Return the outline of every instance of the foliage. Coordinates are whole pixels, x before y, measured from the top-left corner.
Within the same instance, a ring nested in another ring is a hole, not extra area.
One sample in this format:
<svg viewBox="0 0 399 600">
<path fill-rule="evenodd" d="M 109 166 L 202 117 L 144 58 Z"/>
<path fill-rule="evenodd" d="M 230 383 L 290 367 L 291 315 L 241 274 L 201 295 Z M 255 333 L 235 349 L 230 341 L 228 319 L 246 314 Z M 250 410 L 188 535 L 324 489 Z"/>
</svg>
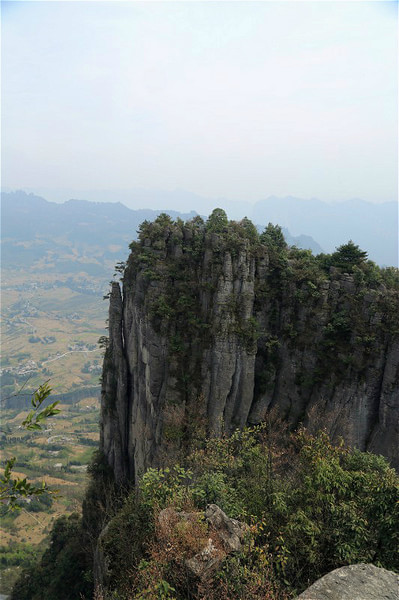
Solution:
<svg viewBox="0 0 399 600">
<path fill-rule="evenodd" d="M 107 462 L 104 456 L 99 450 L 93 453 L 92 458 L 88 467 L 88 473 L 90 477 L 83 503 L 83 528 L 95 546 L 97 538 L 105 524 L 111 519 L 122 504 L 122 491 L 116 488 L 112 471 Z"/>
<path fill-rule="evenodd" d="M 269 222 L 269 223 L 263 232 L 260 237 L 260 241 L 266 245 L 269 249 L 276 252 L 283 251 L 287 249 L 287 244 L 284 237 L 281 227 L 278 225 L 274 225 Z"/>
<path fill-rule="evenodd" d="M 358 245 L 354 244 L 353 240 L 349 240 L 349 242 L 338 247 L 336 251 L 332 254 L 331 259 L 332 265 L 346 270 L 349 272 L 352 272 L 354 266 L 358 266 L 366 262 L 367 256 L 367 252 L 360 249 Z"/>
<path fill-rule="evenodd" d="M 0 546 L 0 564 L 5 567 L 15 566 L 28 567 L 36 562 L 37 548 L 30 544 L 18 544 L 15 542 L 11 542 L 6 546 Z"/>
<path fill-rule="evenodd" d="M 178 508 L 183 506 L 187 500 L 189 493 L 189 485 L 192 480 L 192 471 L 175 464 L 172 468 L 167 467 L 163 469 L 159 469 L 149 468 L 143 476 L 140 485 L 141 496 L 143 503 L 149 507 L 152 511 L 162 509 L 173 503 Z"/>
<path fill-rule="evenodd" d="M 380 270 L 381 277 L 383 282 L 391 289 L 399 290 L 399 269 L 394 267 L 387 267 Z"/>
<path fill-rule="evenodd" d="M 256 227 L 252 222 L 251 220 L 246 217 L 245 217 L 239 222 L 240 226 L 242 229 L 245 236 L 248 240 L 254 244 L 259 242 L 259 235 L 258 231 Z"/>
<path fill-rule="evenodd" d="M 27 499 L 44 494 L 56 493 L 48 488 L 47 484 L 43 481 L 40 487 L 36 485 L 28 482 L 26 478 L 13 478 L 12 473 L 15 462 L 15 457 L 5 461 L 4 473 L 0 477 L 0 502 L 5 503 L 10 510 L 15 510 L 21 508 L 21 500 Z M 51 393 L 51 388 L 47 382 L 39 387 L 32 396 L 31 403 L 33 408 L 21 425 L 28 430 L 40 430 L 42 427 L 42 422 L 51 416 L 58 414 L 61 411 L 55 407 L 60 403 L 57 401 L 52 403 L 42 409 L 42 405 Z"/>
<path fill-rule="evenodd" d="M 108 348 L 109 344 L 109 338 L 106 336 L 101 336 L 98 340 L 99 347 L 106 350 Z"/>
<path fill-rule="evenodd" d="M 51 393 L 51 388 L 47 382 L 40 386 L 38 390 L 34 394 L 31 402 L 33 409 L 29 413 L 26 419 L 22 423 L 23 427 L 28 430 L 41 430 L 41 421 L 42 421 L 61 412 L 60 410 L 55 408 L 60 402 L 56 401 L 46 406 L 43 410 L 39 410 L 44 401 Z"/>
<path fill-rule="evenodd" d="M 276 421 L 235 433 L 230 437 L 207 440 L 204 446 L 188 457 L 185 466 L 176 465 L 165 469 L 149 469 L 141 480 L 139 493 L 134 491 L 111 523 L 104 543 L 110 560 L 113 588 L 120 598 L 150 599 L 171 598 L 182 600 L 186 598 L 275 600 L 300 591 L 325 573 L 337 567 L 358 562 L 369 562 L 393 570 L 399 570 L 399 561 L 396 551 L 399 540 L 399 478 L 382 457 L 347 449 L 343 444 L 333 445 L 324 430 L 313 436 L 303 429 L 292 436 Z M 210 580 L 195 583 L 187 580 L 184 561 L 206 545 L 207 534 L 201 519 L 183 527 L 178 523 L 167 532 L 163 531 L 157 518 L 160 510 L 169 506 L 189 512 L 204 510 L 208 503 L 216 503 L 230 516 L 249 523 L 249 534 L 240 554 L 228 555 Z"/>
<path fill-rule="evenodd" d="M 273 521 L 266 519 L 267 525 L 266 535 L 262 532 L 259 538 L 265 540 L 273 554 L 279 556 L 276 565 L 286 579 L 302 588 L 328 571 L 343 565 L 359 562 L 371 562 L 389 569 L 399 570 L 399 562 L 396 552 L 399 536 L 398 532 L 399 514 L 397 502 L 399 498 L 399 479 L 383 458 L 337 446 L 332 445 L 325 431 L 313 437 L 302 430 L 295 437 L 298 453 L 298 465 L 297 480 L 300 484 L 286 491 L 283 498 L 276 498 L 272 511 Z"/>
<path fill-rule="evenodd" d="M 133 492 L 125 499 L 123 505 L 109 523 L 106 536 L 101 542 L 101 546 L 106 555 L 109 566 L 109 578 L 110 588 L 117 589 L 124 598 L 124 591 L 131 590 L 133 581 L 137 578 L 140 568 L 140 563 L 144 559 L 148 542 L 152 539 L 154 528 L 153 512 L 149 506 L 139 500 L 138 495 Z"/>
<path fill-rule="evenodd" d="M 23 498 L 29 498 L 49 492 L 47 485 L 43 481 L 41 487 L 35 485 L 28 482 L 26 478 L 12 478 L 12 470 L 16 460 L 14 456 L 13 458 L 6 461 L 4 472 L 0 478 L 0 500 L 7 503 L 9 510 L 15 510 L 21 508 L 20 500 Z"/>
<path fill-rule="evenodd" d="M 370 263 L 375 266 L 371 261 L 367 261 L 367 252 L 362 250 L 351 239 L 345 244 L 343 244 L 337 248 L 335 252 L 331 254 L 326 254 L 322 253 L 318 255 L 317 259 L 322 268 L 328 271 L 332 267 L 339 268 L 348 273 L 352 273 L 359 269 L 365 271 L 368 267 L 366 266 Z M 378 266 L 376 270 L 380 270 Z"/>
<path fill-rule="evenodd" d="M 206 223 L 206 227 L 208 231 L 216 233 L 222 233 L 228 225 L 228 219 L 226 214 L 224 210 L 220 208 L 215 208 L 209 217 Z"/>
<path fill-rule="evenodd" d="M 282 600 L 287 600 L 292 596 L 279 583 L 272 569 L 272 557 L 264 549 L 255 546 L 251 536 L 241 552 L 227 557 L 215 577 L 209 582 L 202 584 L 201 588 L 205 593 L 202 597 L 211 600 Z"/>
</svg>

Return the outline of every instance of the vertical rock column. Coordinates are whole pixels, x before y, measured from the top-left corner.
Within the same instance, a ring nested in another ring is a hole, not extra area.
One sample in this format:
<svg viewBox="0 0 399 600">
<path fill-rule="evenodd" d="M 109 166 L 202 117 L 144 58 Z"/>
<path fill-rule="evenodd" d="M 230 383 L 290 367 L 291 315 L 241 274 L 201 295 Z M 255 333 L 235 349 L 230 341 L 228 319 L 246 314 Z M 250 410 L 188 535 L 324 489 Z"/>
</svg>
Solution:
<svg viewBox="0 0 399 600">
<path fill-rule="evenodd" d="M 127 389 L 129 380 L 125 357 L 123 329 L 123 304 L 119 283 L 113 282 L 110 295 L 109 318 L 109 341 L 104 358 L 102 389 L 102 404 L 100 430 L 101 439 L 100 445 L 109 465 L 113 471 L 116 483 L 120 483 L 126 479 L 128 472 L 128 457 L 127 453 L 128 441 L 128 398 Z"/>
<path fill-rule="evenodd" d="M 231 433 L 238 427 L 243 427 L 246 423 L 253 398 L 254 382 L 254 372 L 256 351 L 248 338 L 248 332 L 253 314 L 254 292 L 255 260 L 248 251 L 242 250 L 233 260 L 230 252 L 225 252 L 223 265 L 212 302 L 208 309 L 211 313 L 208 317 L 212 326 L 213 342 L 210 348 L 205 351 L 201 367 L 203 383 L 202 392 L 207 403 L 208 429 L 211 435 L 219 435 L 224 431 Z"/>
</svg>

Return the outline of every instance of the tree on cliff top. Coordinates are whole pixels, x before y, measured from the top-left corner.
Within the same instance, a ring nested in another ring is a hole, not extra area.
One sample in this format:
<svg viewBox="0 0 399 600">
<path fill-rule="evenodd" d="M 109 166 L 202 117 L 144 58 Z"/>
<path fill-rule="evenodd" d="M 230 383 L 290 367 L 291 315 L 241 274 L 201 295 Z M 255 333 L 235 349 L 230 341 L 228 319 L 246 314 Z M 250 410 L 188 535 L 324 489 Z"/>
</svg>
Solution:
<svg viewBox="0 0 399 600">
<path fill-rule="evenodd" d="M 223 232 L 224 228 L 228 226 L 228 218 L 226 212 L 220 208 L 215 208 L 209 217 L 206 223 L 207 230 L 212 232 L 219 233 Z"/>
<path fill-rule="evenodd" d="M 368 255 L 366 251 L 361 250 L 358 245 L 354 244 L 353 240 L 349 240 L 349 242 L 338 247 L 336 251 L 332 254 L 331 259 L 332 265 L 346 270 L 350 272 L 352 271 L 354 266 L 358 266 L 365 263 Z"/>
<path fill-rule="evenodd" d="M 287 246 L 281 227 L 278 225 L 274 225 L 269 222 L 269 223 L 263 232 L 260 237 L 261 242 L 265 244 L 269 249 L 280 250 L 286 250 Z"/>
</svg>

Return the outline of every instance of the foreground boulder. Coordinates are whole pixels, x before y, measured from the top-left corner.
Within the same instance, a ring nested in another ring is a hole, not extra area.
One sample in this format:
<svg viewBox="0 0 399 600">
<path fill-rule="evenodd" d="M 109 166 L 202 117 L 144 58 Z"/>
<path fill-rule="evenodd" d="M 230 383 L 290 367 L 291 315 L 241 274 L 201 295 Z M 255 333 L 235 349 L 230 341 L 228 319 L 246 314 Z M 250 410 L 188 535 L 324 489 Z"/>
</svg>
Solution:
<svg viewBox="0 0 399 600">
<path fill-rule="evenodd" d="M 398 600 L 399 596 L 399 576 L 395 573 L 382 568 L 377 568 L 372 564 L 359 564 L 342 567 L 329 573 L 317 581 L 300 595 L 296 600 Z"/>
</svg>

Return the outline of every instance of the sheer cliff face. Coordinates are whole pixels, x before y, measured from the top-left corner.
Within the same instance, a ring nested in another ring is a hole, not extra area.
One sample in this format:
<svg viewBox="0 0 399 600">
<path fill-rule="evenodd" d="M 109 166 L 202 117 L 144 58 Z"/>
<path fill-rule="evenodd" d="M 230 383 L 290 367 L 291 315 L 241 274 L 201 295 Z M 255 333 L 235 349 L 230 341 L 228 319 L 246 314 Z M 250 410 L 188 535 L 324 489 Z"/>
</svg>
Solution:
<svg viewBox="0 0 399 600">
<path fill-rule="evenodd" d="M 372 289 L 363 282 L 359 271 L 349 275 L 332 268 L 328 274 L 316 267 L 314 259 L 305 252 L 279 252 L 258 240 L 248 224 L 232 226 L 220 233 L 205 228 L 201 222 L 172 223 L 166 219 L 164 223 L 146 224 L 142 229 L 140 242 L 134 243 L 124 274 L 122 291 L 117 283 L 112 284 L 109 318 L 109 343 L 104 359 L 101 430 L 101 447 L 118 481 L 135 480 L 149 465 L 161 465 L 200 434 L 219 435 L 245 425 L 259 423 L 274 406 L 293 426 L 302 421 L 311 428 L 326 426 L 334 436 L 342 435 L 351 444 L 389 457 L 394 465 L 398 467 L 399 379 L 398 293 L 378 283 Z"/>
</svg>

